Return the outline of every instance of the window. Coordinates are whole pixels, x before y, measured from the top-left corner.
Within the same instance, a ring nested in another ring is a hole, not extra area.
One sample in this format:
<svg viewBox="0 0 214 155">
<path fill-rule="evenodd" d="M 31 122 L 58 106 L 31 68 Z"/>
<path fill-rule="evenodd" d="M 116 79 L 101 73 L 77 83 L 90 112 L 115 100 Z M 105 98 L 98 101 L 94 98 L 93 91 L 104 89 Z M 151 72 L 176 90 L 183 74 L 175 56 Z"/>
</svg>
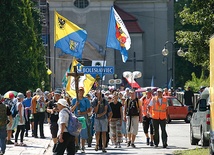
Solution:
<svg viewBox="0 0 214 155">
<path fill-rule="evenodd" d="M 89 1 L 87 0 L 75 0 L 74 3 L 74 5 L 78 8 L 82 8 L 80 9 L 85 8 L 89 5 Z"/>
</svg>

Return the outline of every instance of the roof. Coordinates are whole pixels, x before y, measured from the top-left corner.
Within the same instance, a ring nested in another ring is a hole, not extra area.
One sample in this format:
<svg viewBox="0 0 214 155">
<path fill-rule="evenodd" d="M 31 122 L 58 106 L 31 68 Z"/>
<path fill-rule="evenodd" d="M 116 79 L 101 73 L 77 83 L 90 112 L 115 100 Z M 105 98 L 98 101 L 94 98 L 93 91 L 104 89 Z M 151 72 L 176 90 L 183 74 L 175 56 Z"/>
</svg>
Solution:
<svg viewBox="0 0 214 155">
<path fill-rule="evenodd" d="M 122 19 L 129 33 L 142 33 L 144 32 L 139 25 L 137 21 L 137 18 L 130 14 L 126 12 L 117 6 L 115 4 L 114 7 L 115 9 Z"/>
</svg>

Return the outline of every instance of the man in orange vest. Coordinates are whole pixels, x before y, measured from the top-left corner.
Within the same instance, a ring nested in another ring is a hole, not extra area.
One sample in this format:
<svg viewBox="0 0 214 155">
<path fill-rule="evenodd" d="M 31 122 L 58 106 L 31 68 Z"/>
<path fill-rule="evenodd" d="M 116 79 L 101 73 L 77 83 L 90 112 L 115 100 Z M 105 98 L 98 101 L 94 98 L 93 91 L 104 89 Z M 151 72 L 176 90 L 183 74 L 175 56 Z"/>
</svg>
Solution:
<svg viewBox="0 0 214 155">
<path fill-rule="evenodd" d="M 152 116 L 154 131 L 154 141 L 155 147 L 158 147 L 159 141 L 159 126 L 160 124 L 162 135 L 161 133 L 162 137 L 163 148 L 166 148 L 168 146 L 167 143 L 167 134 L 166 129 L 167 107 L 167 100 L 164 96 L 163 98 L 163 91 L 160 87 L 158 90 L 157 88 L 157 96 L 153 97 L 150 103 L 149 104 L 148 109 L 150 110 L 152 107 Z"/>
<path fill-rule="evenodd" d="M 146 138 L 147 145 L 154 146 L 153 141 L 153 128 L 152 119 L 150 113 L 152 113 L 148 111 L 148 106 L 152 98 L 152 91 L 151 89 L 147 89 L 146 94 L 146 96 L 143 96 L 141 99 L 142 107 L 141 105 L 142 110 L 143 120 L 143 128 Z M 148 134 L 148 129 L 150 128 L 150 138 Z M 150 140 L 151 137 L 151 142 Z M 150 110 L 151 112 L 151 109 Z"/>
</svg>

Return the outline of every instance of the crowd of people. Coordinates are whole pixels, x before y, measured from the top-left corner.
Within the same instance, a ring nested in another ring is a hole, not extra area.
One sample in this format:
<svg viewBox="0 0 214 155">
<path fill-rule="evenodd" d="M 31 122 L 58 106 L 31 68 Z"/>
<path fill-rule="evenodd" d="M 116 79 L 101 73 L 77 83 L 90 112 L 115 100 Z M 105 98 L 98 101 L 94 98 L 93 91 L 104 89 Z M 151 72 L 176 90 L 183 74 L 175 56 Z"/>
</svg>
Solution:
<svg viewBox="0 0 214 155">
<path fill-rule="evenodd" d="M 126 142 L 128 147 L 136 148 L 135 141 L 136 135 L 138 134 L 139 122 L 142 123 L 147 145 L 158 147 L 160 141 L 159 138 L 159 125 L 161 130 L 163 148 L 167 147 L 166 117 L 167 103 L 165 96 L 173 95 L 173 93 L 166 89 L 159 88 L 155 91 L 147 89 L 144 95 L 140 98 L 136 96 L 135 90 L 127 88 L 125 91 L 113 90 L 92 90 L 84 97 L 85 92 L 83 87 L 79 87 L 78 94 L 78 98 L 72 98 L 62 90 L 58 89 L 52 92 L 46 91 L 42 92 L 42 90 L 38 87 L 34 93 L 30 90 L 26 90 L 26 98 L 23 93 L 19 93 L 16 95 L 11 95 L 7 98 L 1 97 L 0 106 L 4 106 L 4 110 L 0 110 L 0 130 L 1 150 L 0 154 L 4 154 L 6 146 L 12 144 L 15 146 L 27 146 L 24 142 L 24 136 L 29 137 L 29 130 L 32 130 L 32 137 L 37 138 L 45 138 L 43 126 L 46 120 L 50 125 L 50 130 L 54 144 L 53 151 L 53 155 L 63 155 L 66 149 L 68 155 L 73 155 L 79 150 L 83 153 L 85 153 L 86 143 L 90 148 L 94 137 L 96 142 L 94 150 L 96 151 L 100 150 L 105 153 L 110 141 L 114 146 L 116 148 L 121 148 L 121 143 Z M 86 122 L 86 127 L 80 131 L 80 137 L 75 137 L 69 134 L 67 129 L 69 116 L 69 112 L 74 113 L 76 117 L 84 117 Z M 17 113 L 13 118 L 11 109 L 15 104 Z M 15 128 L 15 142 L 10 141 Z M 2 115 L 6 119 L 7 123 L 3 123 Z"/>
</svg>

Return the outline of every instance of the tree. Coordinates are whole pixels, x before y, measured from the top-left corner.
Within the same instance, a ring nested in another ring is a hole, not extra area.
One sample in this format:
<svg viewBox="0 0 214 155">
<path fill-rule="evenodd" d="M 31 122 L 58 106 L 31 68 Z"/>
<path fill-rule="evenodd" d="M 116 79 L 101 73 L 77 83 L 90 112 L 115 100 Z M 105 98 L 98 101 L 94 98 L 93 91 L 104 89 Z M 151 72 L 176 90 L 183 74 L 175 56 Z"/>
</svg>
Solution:
<svg viewBox="0 0 214 155">
<path fill-rule="evenodd" d="M 0 53 L 1 54 L 0 61 L 1 70 L 0 79 L 1 82 L 0 87 L 0 92 L 3 93 L 9 90 L 14 90 L 24 92 L 28 89 L 33 89 L 34 91 L 37 87 L 41 87 L 41 82 L 44 81 L 47 83 L 48 77 L 46 71 L 46 66 L 44 57 L 45 51 L 42 44 L 41 35 L 41 27 L 39 21 L 39 16 L 38 12 L 33 5 L 30 0 L 1 0 L 0 5 L 0 16 L 2 17 L 0 23 L 1 30 L 0 33 L 0 46 L 1 44 Z"/>
<path fill-rule="evenodd" d="M 213 34 L 214 30 L 213 24 L 214 18 L 214 0 L 189 0 L 185 5 L 182 11 L 179 13 L 180 21 L 183 26 L 182 30 L 176 32 L 176 41 L 183 46 L 188 48 L 188 55 L 186 55 L 186 59 L 192 63 L 196 66 L 201 66 L 204 74 L 208 77 L 209 71 L 209 39 L 212 34 Z"/>
</svg>

